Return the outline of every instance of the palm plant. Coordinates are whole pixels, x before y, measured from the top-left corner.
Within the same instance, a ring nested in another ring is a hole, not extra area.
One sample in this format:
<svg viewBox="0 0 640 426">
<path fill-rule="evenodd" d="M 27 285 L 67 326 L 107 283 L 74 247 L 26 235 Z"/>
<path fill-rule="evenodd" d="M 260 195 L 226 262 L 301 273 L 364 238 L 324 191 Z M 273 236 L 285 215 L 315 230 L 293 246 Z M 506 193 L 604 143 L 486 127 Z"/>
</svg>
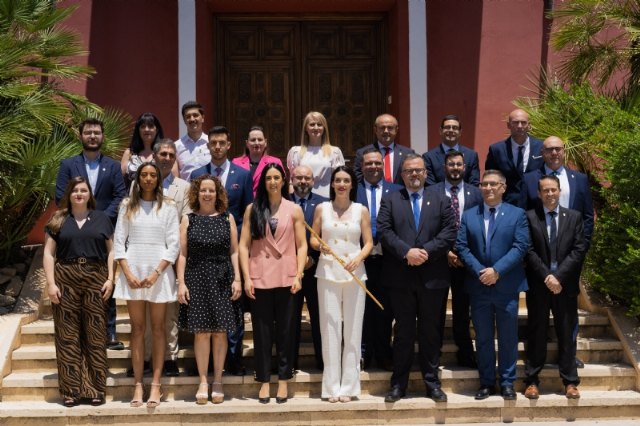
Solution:
<svg viewBox="0 0 640 426">
<path fill-rule="evenodd" d="M 61 160 L 81 150 L 75 124 L 88 115 L 100 117 L 106 121 L 106 151 L 116 153 L 126 140 L 125 132 L 130 122 L 129 117 L 116 111 L 104 111 L 84 97 L 64 90 L 61 84 L 66 80 L 86 79 L 94 73 L 92 68 L 74 63 L 73 58 L 86 54 L 76 34 L 59 26 L 76 8 L 58 8 L 54 0 L 0 0 L 0 259 L 7 260 L 15 249 L 24 239 L 36 220 L 42 213 L 52 198 L 55 188 L 55 179 Z"/>
</svg>

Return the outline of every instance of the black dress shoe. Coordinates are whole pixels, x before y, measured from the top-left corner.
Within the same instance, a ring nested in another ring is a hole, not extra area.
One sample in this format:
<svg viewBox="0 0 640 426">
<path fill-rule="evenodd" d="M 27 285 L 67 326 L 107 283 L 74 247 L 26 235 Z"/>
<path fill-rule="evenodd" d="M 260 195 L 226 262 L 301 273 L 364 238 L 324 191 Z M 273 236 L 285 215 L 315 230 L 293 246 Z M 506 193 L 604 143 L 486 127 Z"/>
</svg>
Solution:
<svg viewBox="0 0 640 426">
<path fill-rule="evenodd" d="M 442 388 L 436 388 L 432 389 L 428 389 L 426 393 L 427 397 L 432 399 L 435 402 L 447 402 L 447 395 L 440 389 Z"/>
<path fill-rule="evenodd" d="M 270 401 L 270 397 L 266 397 L 262 398 L 259 397 L 258 399 L 261 404 L 268 404 Z"/>
<path fill-rule="evenodd" d="M 517 395 L 512 385 L 505 385 L 507 386 L 502 386 L 501 390 L 501 394 L 504 400 L 515 400 L 517 399 Z"/>
<path fill-rule="evenodd" d="M 124 344 L 121 342 L 117 340 L 116 335 L 110 335 L 107 340 L 106 347 L 107 349 L 112 350 L 124 350 Z"/>
<path fill-rule="evenodd" d="M 393 403 L 396 402 L 404 397 L 405 397 L 405 391 L 396 386 L 395 385 L 385 397 L 385 402 Z"/>
<path fill-rule="evenodd" d="M 286 403 L 288 398 L 286 397 L 280 397 L 276 396 L 276 403 L 279 404 Z"/>
<path fill-rule="evenodd" d="M 176 361 L 172 360 L 166 360 L 164 363 L 164 375 L 168 377 L 178 377 L 180 374 Z"/>
<path fill-rule="evenodd" d="M 496 393 L 496 390 L 494 386 L 490 386 L 482 385 L 478 390 L 475 395 L 475 399 L 478 400 L 483 400 Z"/>
<path fill-rule="evenodd" d="M 584 368 L 585 366 L 583 361 L 576 357 L 575 359 L 576 367 L 579 368 Z"/>
<path fill-rule="evenodd" d="M 143 364 L 143 375 L 149 375 L 152 373 L 151 362 L 149 361 L 144 361 Z M 127 377 L 134 377 L 133 367 L 131 367 L 127 369 L 126 373 Z"/>
</svg>

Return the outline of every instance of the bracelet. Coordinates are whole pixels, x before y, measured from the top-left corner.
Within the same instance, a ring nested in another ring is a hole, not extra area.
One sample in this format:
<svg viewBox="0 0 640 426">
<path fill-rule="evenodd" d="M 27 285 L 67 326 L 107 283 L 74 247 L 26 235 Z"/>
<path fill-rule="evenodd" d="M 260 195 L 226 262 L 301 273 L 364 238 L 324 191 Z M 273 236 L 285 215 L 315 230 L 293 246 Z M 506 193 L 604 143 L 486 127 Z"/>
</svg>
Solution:
<svg viewBox="0 0 640 426">
<path fill-rule="evenodd" d="M 159 276 L 161 275 L 161 271 L 157 268 L 154 269 L 154 270 L 157 274 Z"/>
</svg>

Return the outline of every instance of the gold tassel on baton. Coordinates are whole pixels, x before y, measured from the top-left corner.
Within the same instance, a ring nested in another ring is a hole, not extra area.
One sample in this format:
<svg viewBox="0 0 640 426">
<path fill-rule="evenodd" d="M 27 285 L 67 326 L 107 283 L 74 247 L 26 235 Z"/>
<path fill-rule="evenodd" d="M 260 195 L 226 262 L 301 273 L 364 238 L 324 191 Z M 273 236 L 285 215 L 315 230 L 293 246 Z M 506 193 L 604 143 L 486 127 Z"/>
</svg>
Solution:
<svg viewBox="0 0 640 426">
<path fill-rule="evenodd" d="M 319 242 L 327 248 L 329 252 L 335 259 L 343 268 L 348 264 L 327 245 L 313 229 L 311 226 L 310 227 L 305 221 L 304 224 L 307 229 Z M 366 293 L 380 308 L 380 309 L 384 310 L 383 306 L 376 298 L 366 287 L 364 283 L 356 276 L 355 276 L 353 272 L 349 271 L 345 269 L 355 280 L 358 284 Z"/>
</svg>

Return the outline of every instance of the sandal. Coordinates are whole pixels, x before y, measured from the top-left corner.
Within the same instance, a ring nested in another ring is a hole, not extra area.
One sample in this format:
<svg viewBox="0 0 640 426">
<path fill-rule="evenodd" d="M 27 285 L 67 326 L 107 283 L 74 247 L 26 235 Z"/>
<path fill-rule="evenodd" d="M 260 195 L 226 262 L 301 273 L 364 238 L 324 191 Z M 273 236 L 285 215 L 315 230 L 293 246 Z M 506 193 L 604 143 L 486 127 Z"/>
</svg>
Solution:
<svg viewBox="0 0 640 426">
<path fill-rule="evenodd" d="M 71 397 L 64 397 L 63 400 L 63 404 L 64 406 L 69 408 L 72 407 L 77 406 L 79 403 L 78 399 Z"/>
<path fill-rule="evenodd" d="M 224 394 L 222 391 L 222 383 L 220 382 L 213 382 L 212 385 L 212 390 L 211 394 L 212 402 L 215 404 L 219 404 L 223 402 L 224 400 Z"/>
<path fill-rule="evenodd" d="M 204 405 L 208 403 L 208 384 L 206 383 L 200 383 L 198 390 L 195 396 L 196 400 L 196 403 L 200 405 Z"/>
<path fill-rule="evenodd" d="M 104 404 L 104 398 L 100 398 L 99 397 L 95 398 L 92 398 L 90 401 L 90 405 L 93 406 L 99 406 L 103 404 Z"/>
<path fill-rule="evenodd" d="M 340 402 L 345 403 L 352 401 L 350 396 L 340 396 L 339 399 Z"/>
<path fill-rule="evenodd" d="M 157 400 L 153 399 L 151 399 L 151 395 L 147 401 L 147 408 L 155 408 L 160 404 L 161 400 L 163 397 L 162 389 L 161 388 L 161 384 L 157 383 L 151 383 L 151 387 L 152 391 L 155 388 L 159 388 L 160 392 L 159 396 L 158 396 Z"/>
<path fill-rule="evenodd" d="M 133 407 L 138 407 L 142 406 L 144 397 L 144 388 L 143 384 L 139 382 L 135 384 L 134 391 L 134 396 L 132 400 L 130 402 L 130 406 Z M 143 395 L 139 397 L 139 399 L 136 398 L 136 392 L 137 394 L 139 389 L 141 390 L 142 394 Z"/>
</svg>

